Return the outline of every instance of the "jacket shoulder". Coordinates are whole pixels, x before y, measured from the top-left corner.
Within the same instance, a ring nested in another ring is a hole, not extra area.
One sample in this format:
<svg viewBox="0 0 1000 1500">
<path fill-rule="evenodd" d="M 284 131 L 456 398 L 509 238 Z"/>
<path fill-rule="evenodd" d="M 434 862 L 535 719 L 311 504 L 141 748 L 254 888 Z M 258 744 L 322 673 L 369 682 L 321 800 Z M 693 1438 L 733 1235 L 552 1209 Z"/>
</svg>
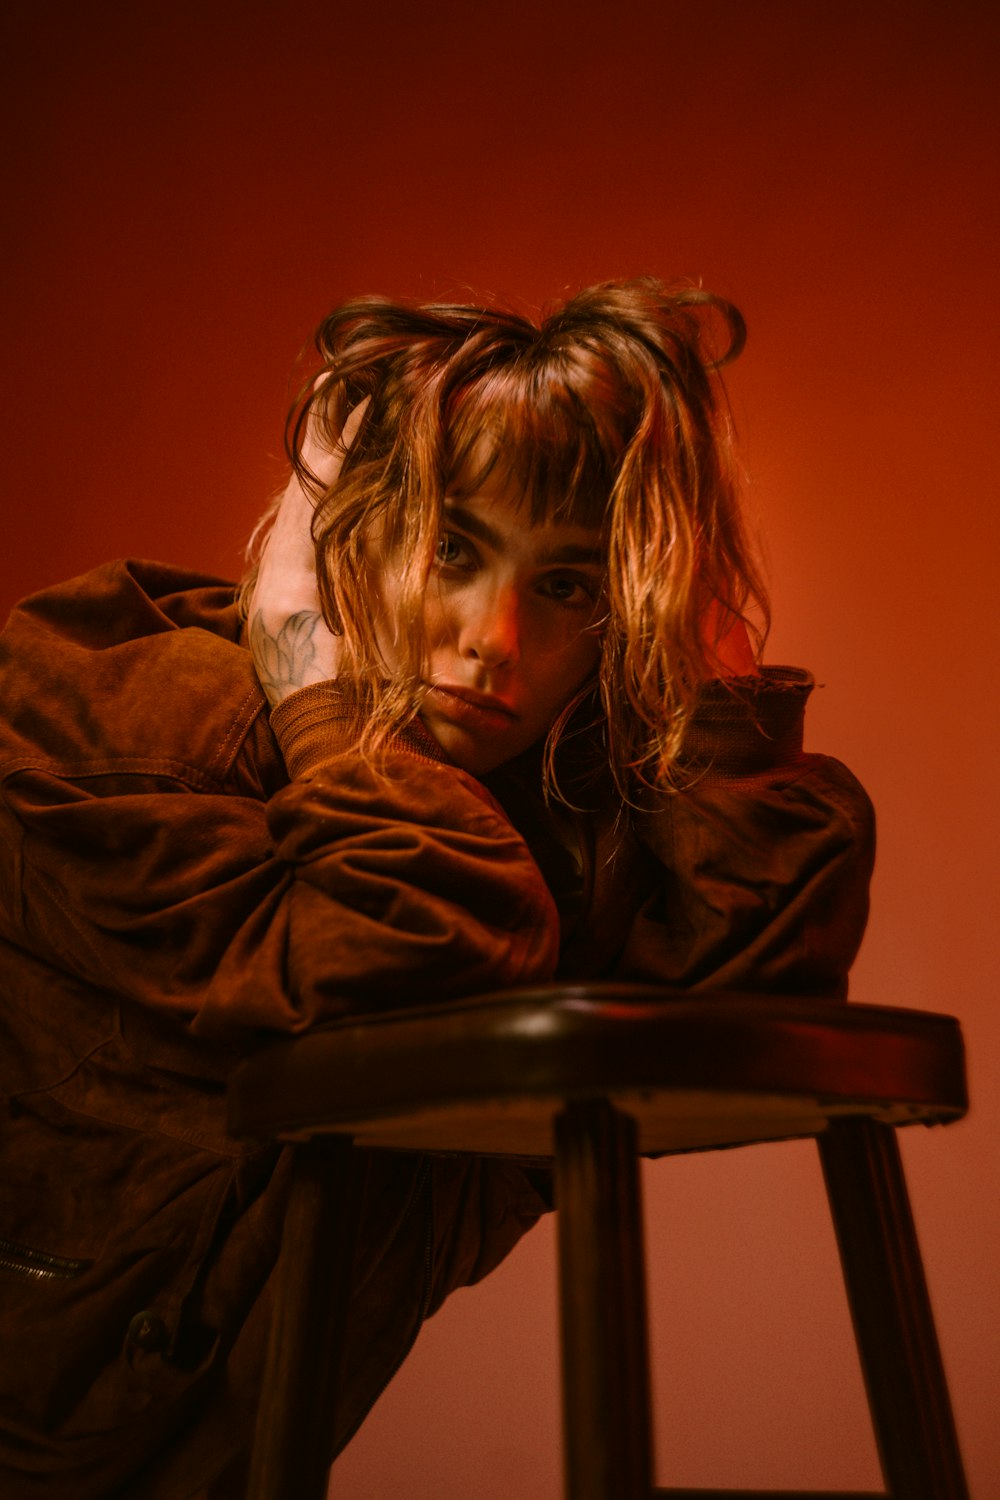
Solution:
<svg viewBox="0 0 1000 1500">
<path fill-rule="evenodd" d="M 265 706 L 248 653 L 240 643 L 240 623 L 232 583 L 157 563 L 126 560 L 114 562 L 29 597 L 15 608 L 0 638 L 0 691 L 5 708 L 0 728 L 0 764 L 7 773 L 20 767 L 51 768 L 63 774 L 99 774 L 122 769 L 193 768 L 223 780 L 251 725 Z"/>
</svg>

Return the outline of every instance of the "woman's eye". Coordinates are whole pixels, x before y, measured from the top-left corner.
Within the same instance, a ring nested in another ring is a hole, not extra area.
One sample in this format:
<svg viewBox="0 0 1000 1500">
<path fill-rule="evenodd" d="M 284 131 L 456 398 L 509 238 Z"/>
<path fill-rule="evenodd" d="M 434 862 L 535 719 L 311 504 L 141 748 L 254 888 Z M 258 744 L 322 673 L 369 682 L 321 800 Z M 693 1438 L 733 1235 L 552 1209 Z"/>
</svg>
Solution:
<svg viewBox="0 0 1000 1500">
<path fill-rule="evenodd" d="M 593 604 L 595 597 L 595 590 L 589 579 L 584 579 L 571 575 L 552 575 L 545 580 L 544 592 L 558 603 L 583 608 Z"/>
<path fill-rule="evenodd" d="M 457 565 L 465 560 L 465 549 L 460 539 L 451 533 L 443 533 L 438 543 L 435 558 L 436 564 L 440 566 Z"/>
</svg>

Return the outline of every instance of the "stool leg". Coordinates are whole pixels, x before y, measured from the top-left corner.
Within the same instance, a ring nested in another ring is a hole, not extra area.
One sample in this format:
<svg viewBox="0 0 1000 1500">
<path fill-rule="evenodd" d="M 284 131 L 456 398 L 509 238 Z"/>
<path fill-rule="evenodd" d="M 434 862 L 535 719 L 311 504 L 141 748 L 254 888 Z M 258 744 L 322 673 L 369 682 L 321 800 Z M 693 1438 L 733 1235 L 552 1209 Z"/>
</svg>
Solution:
<svg viewBox="0 0 1000 1500">
<path fill-rule="evenodd" d="M 559 1259 L 566 1486 L 567 1500 L 650 1500 L 651 1460 L 649 1369 L 637 1132 L 634 1120 L 602 1100 L 571 1102 L 555 1119 L 555 1184 Z"/>
<path fill-rule="evenodd" d="M 296 1145 L 291 1188 L 283 1229 L 267 1355 L 256 1426 L 247 1500 L 323 1500 L 327 1492 L 335 1391 L 349 1299 L 355 1216 L 352 1204 L 352 1144 L 347 1138 L 327 1138 Z"/>
<path fill-rule="evenodd" d="M 864 1118 L 832 1122 L 827 1132 L 817 1138 L 885 1480 L 893 1500 L 969 1500 L 895 1129 Z"/>
</svg>

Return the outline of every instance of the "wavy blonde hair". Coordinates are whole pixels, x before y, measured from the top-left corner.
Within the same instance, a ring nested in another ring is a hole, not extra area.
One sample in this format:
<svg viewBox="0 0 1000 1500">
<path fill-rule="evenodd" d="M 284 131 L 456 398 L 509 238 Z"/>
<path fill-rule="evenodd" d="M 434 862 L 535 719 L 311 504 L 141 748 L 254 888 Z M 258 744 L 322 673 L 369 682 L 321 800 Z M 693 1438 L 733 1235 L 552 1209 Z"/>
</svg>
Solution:
<svg viewBox="0 0 1000 1500">
<path fill-rule="evenodd" d="M 395 728 L 418 712 L 421 688 L 423 598 L 441 534 L 444 497 L 471 494 L 497 465 L 523 496 L 531 522 L 554 518 L 601 529 L 608 542 L 608 571 L 602 656 L 597 678 L 578 693 L 550 730 L 545 757 L 547 785 L 556 786 L 557 750 L 576 728 L 599 723 L 606 761 L 626 802 L 639 784 L 672 786 L 699 683 L 716 675 L 718 665 L 704 621 L 714 617 L 717 643 L 737 617 L 747 622 L 759 650 L 767 624 L 767 599 L 741 516 L 730 413 L 717 371 L 741 352 L 745 339 L 744 319 L 732 304 L 696 287 L 643 278 L 588 287 L 535 323 L 511 311 L 459 304 L 406 305 L 373 296 L 350 301 L 329 315 L 315 335 L 323 369 L 311 377 L 289 417 L 285 442 L 294 468 L 316 499 L 314 523 L 319 588 L 326 620 L 342 639 L 348 670 L 369 712 L 361 752 L 375 754 Z M 372 537 L 392 548 L 401 569 L 396 647 L 404 668 L 388 682 L 372 624 Z M 370 401 L 336 483 L 326 490 L 301 457 L 308 422 L 332 448 L 352 407 Z M 244 602 L 252 591 L 253 571 L 241 586 Z M 707 346 L 722 329 L 720 352 Z M 258 553 L 267 518 L 254 538 Z"/>
</svg>

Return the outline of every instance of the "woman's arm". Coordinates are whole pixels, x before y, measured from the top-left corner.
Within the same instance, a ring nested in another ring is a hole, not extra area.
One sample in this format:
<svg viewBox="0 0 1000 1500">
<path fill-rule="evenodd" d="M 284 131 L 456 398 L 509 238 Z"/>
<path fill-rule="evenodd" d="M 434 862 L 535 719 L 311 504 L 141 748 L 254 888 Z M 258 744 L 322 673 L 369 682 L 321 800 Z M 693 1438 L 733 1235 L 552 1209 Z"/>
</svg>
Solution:
<svg viewBox="0 0 1000 1500">
<path fill-rule="evenodd" d="M 689 735 L 688 760 L 679 789 L 666 795 L 650 795 L 636 819 L 637 836 L 660 870 L 632 919 L 618 965 L 623 976 L 694 987 L 837 996 L 846 994 L 847 975 L 864 933 L 874 852 L 874 814 L 869 799 L 855 777 L 838 760 L 802 750 L 803 717 L 812 682 L 807 673 L 765 667 L 755 683 L 742 682 L 734 692 L 721 682 L 706 687 Z"/>
<path fill-rule="evenodd" d="M 109 756 L 93 774 L 55 761 L 18 770 L 7 776 L 0 807 L 5 852 L 0 873 L 11 894 L 6 937 L 102 993 L 173 1014 L 200 1034 L 239 1041 L 249 1028 L 291 1032 L 353 1012 L 433 1001 L 552 977 L 559 927 L 551 898 L 524 842 L 483 787 L 464 772 L 401 749 L 376 772 L 353 756 L 320 760 L 267 801 L 212 788 L 208 777 L 164 757 L 140 766 Z M 171 703 L 180 740 L 186 718 L 175 688 Z"/>
<path fill-rule="evenodd" d="M 25 602 L 0 637 L 0 695 L 11 711 L 0 718 L 0 936 L 92 987 L 100 1005 L 123 998 L 175 1016 L 201 1033 L 239 1041 L 249 1027 L 291 1031 L 356 1010 L 416 1003 L 551 977 L 557 948 L 557 921 L 550 896 L 524 843 L 482 784 L 434 756 L 437 747 L 400 739 L 377 772 L 350 754 L 354 711 L 347 695 L 325 681 L 284 699 L 270 725 L 247 653 L 236 641 L 232 606 L 219 618 L 222 589 L 196 589 L 170 569 L 116 563 Z"/>
</svg>

